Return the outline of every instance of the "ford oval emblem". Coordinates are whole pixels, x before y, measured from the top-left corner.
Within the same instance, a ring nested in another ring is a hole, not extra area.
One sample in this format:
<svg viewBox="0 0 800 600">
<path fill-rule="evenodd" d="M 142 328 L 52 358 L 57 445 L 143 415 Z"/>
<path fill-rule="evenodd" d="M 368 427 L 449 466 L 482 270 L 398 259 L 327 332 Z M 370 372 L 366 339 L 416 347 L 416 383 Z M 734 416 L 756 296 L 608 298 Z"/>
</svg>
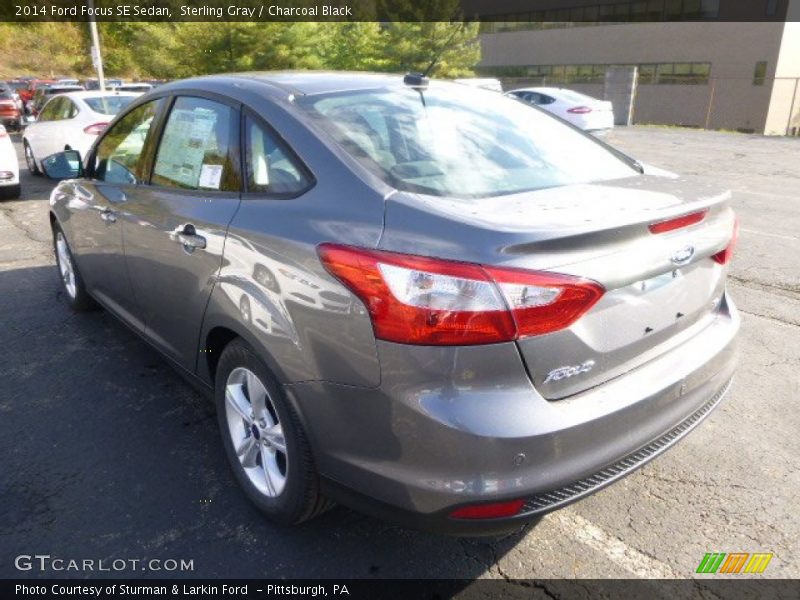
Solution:
<svg viewBox="0 0 800 600">
<path fill-rule="evenodd" d="M 676 265 L 684 265 L 688 263 L 692 258 L 695 252 L 694 246 L 688 245 L 672 254 L 670 258 L 672 263 Z"/>
</svg>

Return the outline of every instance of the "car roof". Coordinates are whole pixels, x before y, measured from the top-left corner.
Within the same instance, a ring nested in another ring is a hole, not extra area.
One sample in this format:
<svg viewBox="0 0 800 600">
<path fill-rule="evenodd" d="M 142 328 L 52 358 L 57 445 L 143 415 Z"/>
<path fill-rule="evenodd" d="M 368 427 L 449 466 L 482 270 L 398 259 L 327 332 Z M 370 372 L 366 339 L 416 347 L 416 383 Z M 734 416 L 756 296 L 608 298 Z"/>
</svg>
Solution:
<svg viewBox="0 0 800 600">
<path fill-rule="evenodd" d="M 234 84 L 243 80 L 263 84 L 265 89 L 271 89 L 285 94 L 310 95 L 345 91 L 375 89 L 402 85 L 404 75 L 360 72 L 297 71 L 277 71 L 273 72 L 249 72 L 207 76 L 172 82 L 157 88 L 166 91 L 197 87 L 206 84 Z"/>
</svg>

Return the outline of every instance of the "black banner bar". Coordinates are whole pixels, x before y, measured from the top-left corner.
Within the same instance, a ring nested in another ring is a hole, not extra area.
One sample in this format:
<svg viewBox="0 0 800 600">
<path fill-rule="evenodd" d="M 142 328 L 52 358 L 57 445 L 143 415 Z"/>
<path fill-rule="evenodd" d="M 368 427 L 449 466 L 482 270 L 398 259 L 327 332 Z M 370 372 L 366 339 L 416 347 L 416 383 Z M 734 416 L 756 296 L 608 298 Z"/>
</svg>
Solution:
<svg viewBox="0 0 800 600">
<path fill-rule="evenodd" d="M 643 2 L 639 0 L 424 0 L 268 0 L 94 0 L 93 5 L 87 0 L 3 0 L 0 4 L 0 21 L 17 22 L 102 21 L 133 22 L 274 22 L 278 21 L 411 22 L 479 21 L 485 23 L 513 24 L 572 23 L 706 21 L 784 21 L 788 15 L 788 0 L 776 0 L 772 2 L 754 2 L 735 0 L 658 0 Z"/>
<path fill-rule="evenodd" d="M 293 599 L 340 598 L 351 600 L 399 600 L 460 598 L 465 600 L 495 598 L 640 598 L 673 600 L 708 597 L 745 599 L 794 600 L 800 595 L 800 580 L 764 580 L 757 577 L 738 577 L 730 579 L 719 579 L 712 577 L 693 580 L 488 580 L 394 580 L 382 579 L 360 580 L 118 580 L 110 579 L 78 580 L 3 580 L 0 589 L 3 598 L 98 598 L 102 599 L 177 598 L 193 599 L 244 598 L 258 599 L 277 598 Z"/>
</svg>

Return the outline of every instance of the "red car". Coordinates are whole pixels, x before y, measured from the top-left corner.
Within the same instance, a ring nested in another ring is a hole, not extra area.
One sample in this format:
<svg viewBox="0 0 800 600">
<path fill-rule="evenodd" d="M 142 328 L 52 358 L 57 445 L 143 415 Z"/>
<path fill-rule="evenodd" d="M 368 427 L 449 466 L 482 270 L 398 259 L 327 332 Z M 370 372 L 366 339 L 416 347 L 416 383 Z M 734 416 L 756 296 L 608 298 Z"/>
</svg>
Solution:
<svg viewBox="0 0 800 600">
<path fill-rule="evenodd" d="M 37 88 L 52 85 L 56 81 L 51 79 L 35 79 L 29 81 L 26 89 L 19 90 L 19 95 L 26 107 L 33 98 Z"/>
<path fill-rule="evenodd" d="M 23 115 L 17 100 L 15 97 L 15 92 L 4 82 L 0 82 L 0 124 L 11 130 L 17 131 L 21 129 L 23 121 Z"/>
</svg>

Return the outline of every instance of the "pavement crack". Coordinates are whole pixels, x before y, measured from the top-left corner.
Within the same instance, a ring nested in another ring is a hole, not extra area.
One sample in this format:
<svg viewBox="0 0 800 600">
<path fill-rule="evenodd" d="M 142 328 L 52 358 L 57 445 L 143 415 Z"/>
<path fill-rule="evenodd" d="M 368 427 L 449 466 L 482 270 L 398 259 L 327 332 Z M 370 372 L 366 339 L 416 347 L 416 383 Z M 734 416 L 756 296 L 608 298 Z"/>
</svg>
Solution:
<svg viewBox="0 0 800 600">
<path fill-rule="evenodd" d="M 753 312 L 739 308 L 740 312 L 745 314 L 762 318 L 775 322 L 794 327 L 800 327 L 800 323 L 797 323 L 773 316 L 760 313 Z"/>
</svg>

